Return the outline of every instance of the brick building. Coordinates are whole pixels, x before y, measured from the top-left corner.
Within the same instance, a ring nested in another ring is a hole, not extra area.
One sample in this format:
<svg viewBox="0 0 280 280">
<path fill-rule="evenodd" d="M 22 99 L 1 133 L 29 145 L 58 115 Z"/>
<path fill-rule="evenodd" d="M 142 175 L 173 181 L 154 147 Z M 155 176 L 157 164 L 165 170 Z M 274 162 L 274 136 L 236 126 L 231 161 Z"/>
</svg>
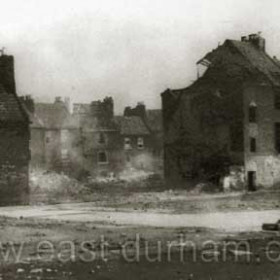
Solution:
<svg viewBox="0 0 280 280">
<path fill-rule="evenodd" d="M 271 58 L 265 51 L 265 40 L 258 34 L 252 34 L 242 37 L 241 41 L 231 40 L 226 40 L 223 45 L 210 52 L 197 63 L 200 71 L 205 72 L 191 86 L 177 90 L 167 90 L 162 93 L 163 122 L 164 136 L 164 167 L 166 179 L 175 182 L 183 182 L 190 179 L 203 177 L 218 182 L 220 177 L 227 175 L 232 166 L 239 167 L 244 173 L 247 189 L 253 190 L 260 186 L 267 187 L 280 183 L 280 70 L 279 63 L 276 58 Z"/>
<path fill-rule="evenodd" d="M 29 141 L 30 137 L 29 128 L 29 118 L 20 101 L 16 93 L 16 89 L 14 73 L 14 60 L 12 56 L 4 55 L 0 55 L 0 204 L 27 203 L 29 191 L 28 168 L 30 156 L 29 147 Z"/>
<path fill-rule="evenodd" d="M 116 176 L 127 168 L 139 169 L 158 172 L 162 172 L 162 147 L 161 110 L 146 110 L 145 105 L 139 105 L 132 109 L 127 107 L 123 116 L 115 116 L 113 98 L 107 97 L 102 100 L 94 101 L 89 104 L 73 103 L 73 113 L 70 113 L 69 102 L 64 101 L 60 98 L 56 98 L 54 103 L 34 103 L 32 99 L 28 96 L 21 99 L 29 114 L 31 122 L 31 167 L 67 173 L 78 178 Z"/>
<path fill-rule="evenodd" d="M 146 110 L 145 106 L 140 104 L 133 108 L 127 107 L 124 112 L 124 116 L 114 116 L 114 109 L 113 98 L 107 97 L 101 101 L 94 101 L 90 104 L 85 104 L 77 103 L 73 105 L 73 117 L 79 121 L 80 127 L 82 152 L 81 157 L 82 167 L 92 176 L 104 176 L 117 175 L 124 170 L 128 168 L 156 171 L 162 170 L 162 142 L 159 136 L 162 132 L 161 125 L 161 110 Z"/>
<path fill-rule="evenodd" d="M 80 130 L 82 141 L 82 146 L 81 159 L 83 168 L 92 176 L 109 176 L 111 172 L 113 174 L 118 173 L 121 168 L 121 160 L 119 156 L 120 144 L 119 131 L 114 121 L 114 107 L 113 100 L 110 96 L 101 101 L 94 101 L 89 104 L 74 104 L 73 113 L 74 117 L 79 120 Z"/>
</svg>

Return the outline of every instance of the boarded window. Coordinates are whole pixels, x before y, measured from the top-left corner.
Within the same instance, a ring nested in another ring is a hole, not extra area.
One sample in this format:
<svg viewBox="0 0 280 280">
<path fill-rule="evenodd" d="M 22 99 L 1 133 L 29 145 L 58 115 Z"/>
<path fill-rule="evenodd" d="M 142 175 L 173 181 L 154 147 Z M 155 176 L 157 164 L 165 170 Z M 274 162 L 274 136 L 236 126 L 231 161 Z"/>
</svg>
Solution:
<svg viewBox="0 0 280 280">
<path fill-rule="evenodd" d="M 280 153 L 280 123 L 275 123 L 275 149 L 277 153 Z"/>
<path fill-rule="evenodd" d="M 98 163 L 107 163 L 108 161 L 107 157 L 107 153 L 105 152 L 99 152 L 98 155 Z"/>
<path fill-rule="evenodd" d="M 250 140 L 250 151 L 252 152 L 256 152 L 256 138 L 251 137 Z"/>
<path fill-rule="evenodd" d="M 256 123 L 257 119 L 257 107 L 255 106 L 249 106 L 249 122 L 252 123 Z"/>
</svg>

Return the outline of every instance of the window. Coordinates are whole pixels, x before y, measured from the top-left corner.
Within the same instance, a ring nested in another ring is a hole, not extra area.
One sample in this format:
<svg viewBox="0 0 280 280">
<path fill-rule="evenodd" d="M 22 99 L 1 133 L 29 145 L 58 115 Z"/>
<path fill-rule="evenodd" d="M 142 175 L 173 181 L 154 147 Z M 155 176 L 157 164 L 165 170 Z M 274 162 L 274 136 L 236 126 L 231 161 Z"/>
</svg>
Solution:
<svg viewBox="0 0 280 280">
<path fill-rule="evenodd" d="M 127 149 L 125 150 L 130 149 L 131 149 L 131 139 L 129 137 L 125 137 L 124 140 L 124 149 Z"/>
<path fill-rule="evenodd" d="M 252 123 L 256 123 L 257 119 L 257 107 L 254 105 L 250 105 L 249 108 L 249 122 Z"/>
<path fill-rule="evenodd" d="M 108 163 L 107 154 L 106 152 L 99 152 L 98 155 L 98 163 Z"/>
<path fill-rule="evenodd" d="M 256 138 L 251 137 L 250 140 L 250 151 L 252 152 L 256 152 Z"/>
<path fill-rule="evenodd" d="M 105 137 L 104 133 L 101 132 L 99 135 L 98 143 L 101 144 L 105 144 Z"/>
<path fill-rule="evenodd" d="M 50 143 L 50 137 L 46 137 L 45 139 L 46 143 Z"/>
<path fill-rule="evenodd" d="M 142 137 L 138 137 L 137 140 L 137 145 L 138 149 L 143 149 L 144 147 L 144 139 Z"/>
<path fill-rule="evenodd" d="M 248 190 L 251 191 L 255 191 L 256 189 L 256 171 L 248 171 L 247 176 L 248 186 Z"/>
<path fill-rule="evenodd" d="M 280 153 L 280 123 L 276 123 L 275 126 L 275 149 L 277 153 Z"/>
</svg>

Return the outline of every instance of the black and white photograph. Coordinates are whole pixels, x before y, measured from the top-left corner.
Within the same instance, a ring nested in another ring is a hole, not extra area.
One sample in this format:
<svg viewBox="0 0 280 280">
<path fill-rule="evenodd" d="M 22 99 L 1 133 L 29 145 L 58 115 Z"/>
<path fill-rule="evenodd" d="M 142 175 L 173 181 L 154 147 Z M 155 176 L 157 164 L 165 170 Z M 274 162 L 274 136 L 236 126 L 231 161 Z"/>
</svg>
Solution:
<svg viewBox="0 0 280 280">
<path fill-rule="evenodd" d="M 0 280 L 280 280 L 280 2 L 275 0 L 61 0 L 10 0 L 1 2 L 0 17 Z"/>
</svg>

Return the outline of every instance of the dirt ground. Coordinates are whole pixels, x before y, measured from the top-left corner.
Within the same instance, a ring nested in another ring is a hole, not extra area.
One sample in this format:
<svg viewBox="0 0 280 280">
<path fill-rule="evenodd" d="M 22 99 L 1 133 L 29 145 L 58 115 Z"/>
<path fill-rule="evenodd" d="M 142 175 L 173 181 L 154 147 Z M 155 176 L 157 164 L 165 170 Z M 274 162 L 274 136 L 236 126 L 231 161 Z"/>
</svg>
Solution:
<svg viewBox="0 0 280 280">
<path fill-rule="evenodd" d="M 128 189 L 124 192 L 121 190 L 103 189 L 96 192 L 94 196 L 89 196 L 87 201 L 93 202 L 95 206 L 118 208 L 124 208 L 138 210 L 143 210 L 170 211 L 174 213 L 194 213 L 222 211 L 258 210 L 271 209 L 280 209 L 280 191 L 262 191 L 250 193 L 246 192 L 225 193 L 209 194 L 204 193 L 199 195 L 191 193 L 185 190 L 181 190 L 149 191 L 145 189 L 142 191 L 135 191 Z"/>
<path fill-rule="evenodd" d="M 61 222 L 53 220 L 48 220 L 1 218 L 0 223 L 1 257 L 1 268 L 0 279 L 117 279 L 279 279 L 280 275 L 279 257 L 280 251 L 274 251 L 273 262 L 265 255 L 268 242 L 280 242 L 279 232 L 254 232 L 232 233 L 204 228 L 184 228 L 126 227 L 85 222 Z M 228 247 L 224 259 L 220 258 L 224 242 L 241 242 L 245 240 L 250 242 L 250 251 L 246 251 L 240 247 Z M 236 260 L 233 251 L 240 252 L 250 252 L 250 259 L 241 254 Z M 210 239 L 217 247 L 205 246 Z M 48 243 L 52 244 L 54 249 L 50 250 Z M 10 250 L 9 258 L 6 258 L 7 250 Z M 104 243 L 106 250 L 101 250 Z M 139 254 L 135 253 L 139 247 Z M 82 247 L 83 243 L 88 245 Z M 196 258 L 193 257 L 196 251 Z M 172 243 L 172 247 L 167 246 Z M 271 251 L 273 247 L 269 247 Z"/>
<path fill-rule="evenodd" d="M 266 221 L 271 215 L 276 222 L 279 205 L 279 192 L 271 192 L 220 194 L 188 195 L 185 190 L 173 191 L 145 191 L 139 192 L 114 190 L 110 192 L 105 189 L 97 191 L 94 201 L 87 204 L 65 204 L 49 206 L 9 207 L 1 207 L 0 228 L 0 262 L 1 266 L 0 279 L 138 279 L 209 279 L 280 279 L 280 232 L 261 232 L 261 223 Z M 264 221 L 258 220 L 260 230 L 244 231 L 224 230 L 222 226 L 210 229 L 211 219 L 206 227 L 185 225 L 181 227 L 178 217 L 173 225 L 157 226 L 149 223 L 149 226 L 137 225 L 136 219 L 145 220 L 146 215 L 158 214 L 157 219 L 166 215 L 170 217 L 189 215 L 200 224 L 203 216 L 208 215 L 214 220 L 220 215 L 228 218 L 227 225 L 236 223 L 244 217 L 250 217 L 250 213 L 256 217 L 263 217 Z M 134 224 L 127 219 L 127 223 L 120 223 L 105 219 L 102 215 L 108 216 L 108 211 L 123 212 L 129 214 L 134 213 L 132 220 Z M 87 211 L 87 217 L 100 215 L 100 219 L 80 219 L 83 206 Z M 233 242 L 233 248 L 224 247 L 225 242 Z M 249 248 L 239 247 L 241 241 L 249 244 Z M 17 214 L 7 217 L 9 211 Z M 40 209 L 44 209 L 44 215 L 40 214 Z M 60 217 L 56 211 L 63 211 Z M 34 214 L 27 216 L 28 210 Z M 231 219 L 227 214 L 232 213 Z"/>
</svg>

